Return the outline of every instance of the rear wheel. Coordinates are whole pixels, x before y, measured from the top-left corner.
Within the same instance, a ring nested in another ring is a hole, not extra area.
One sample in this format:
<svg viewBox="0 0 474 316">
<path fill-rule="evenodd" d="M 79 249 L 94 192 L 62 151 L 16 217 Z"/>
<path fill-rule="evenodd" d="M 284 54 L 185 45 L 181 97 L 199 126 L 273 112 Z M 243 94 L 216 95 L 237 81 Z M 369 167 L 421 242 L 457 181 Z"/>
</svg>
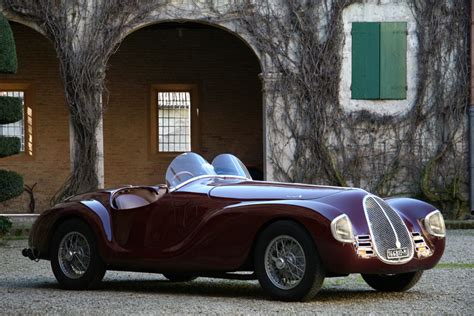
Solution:
<svg viewBox="0 0 474 316">
<path fill-rule="evenodd" d="M 305 229 L 296 223 L 289 221 L 279 221 L 271 225 L 261 233 L 257 242 L 255 249 L 255 269 L 260 284 L 266 293 L 270 295 L 274 299 L 286 301 L 305 301 L 313 298 L 322 286 L 324 278 L 324 271 L 315 246 L 313 241 Z"/>
<path fill-rule="evenodd" d="M 406 291 L 413 287 L 417 283 L 421 277 L 424 271 L 418 271 L 414 272 L 399 274 L 388 275 L 378 274 L 362 274 L 362 278 L 364 279 L 366 283 L 374 289 L 379 291 L 390 292 L 401 292 Z"/>
<path fill-rule="evenodd" d="M 196 276 L 179 274 L 167 273 L 162 274 L 170 281 L 173 282 L 187 282 L 195 280 L 197 278 Z"/>
<path fill-rule="evenodd" d="M 51 258 L 51 264 L 53 272 L 61 287 L 66 289 L 79 290 L 94 288 L 100 283 L 105 273 L 105 266 L 100 257 L 94 235 L 88 225 L 80 220 L 72 219 L 66 221 L 59 226 L 52 239 Z"/>
</svg>

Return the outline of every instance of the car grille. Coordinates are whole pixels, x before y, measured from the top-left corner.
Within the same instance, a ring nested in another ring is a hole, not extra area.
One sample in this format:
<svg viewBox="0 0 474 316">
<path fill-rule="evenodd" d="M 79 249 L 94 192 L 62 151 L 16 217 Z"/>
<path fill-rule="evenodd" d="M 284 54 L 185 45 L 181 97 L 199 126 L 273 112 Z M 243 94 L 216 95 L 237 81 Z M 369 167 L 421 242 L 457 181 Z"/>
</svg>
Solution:
<svg viewBox="0 0 474 316">
<path fill-rule="evenodd" d="M 384 262 L 392 264 L 399 264 L 404 263 L 412 259 L 413 255 L 413 242 L 406 226 L 398 213 L 394 210 L 382 199 L 372 195 L 367 195 L 364 200 L 364 210 L 368 222 L 374 248 L 375 251 L 378 257 Z M 389 250 L 398 249 L 402 249 L 407 247 L 407 256 L 402 258 L 389 258 L 388 254 Z"/>
</svg>

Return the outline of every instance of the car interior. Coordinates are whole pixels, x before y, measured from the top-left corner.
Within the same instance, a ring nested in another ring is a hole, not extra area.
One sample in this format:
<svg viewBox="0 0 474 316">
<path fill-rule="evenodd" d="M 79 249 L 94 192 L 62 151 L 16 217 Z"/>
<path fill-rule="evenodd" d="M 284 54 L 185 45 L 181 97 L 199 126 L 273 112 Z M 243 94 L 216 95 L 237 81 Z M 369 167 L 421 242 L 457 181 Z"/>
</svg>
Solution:
<svg viewBox="0 0 474 316">
<path fill-rule="evenodd" d="M 118 209 L 131 209 L 145 206 L 155 202 L 159 199 L 164 196 L 167 191 L 167 187 L 161 187 L 157 190 L 152 187 L 127 187 L 118 190 L 114 194 L 112 200 L 112 206 Z"/>
</svg>

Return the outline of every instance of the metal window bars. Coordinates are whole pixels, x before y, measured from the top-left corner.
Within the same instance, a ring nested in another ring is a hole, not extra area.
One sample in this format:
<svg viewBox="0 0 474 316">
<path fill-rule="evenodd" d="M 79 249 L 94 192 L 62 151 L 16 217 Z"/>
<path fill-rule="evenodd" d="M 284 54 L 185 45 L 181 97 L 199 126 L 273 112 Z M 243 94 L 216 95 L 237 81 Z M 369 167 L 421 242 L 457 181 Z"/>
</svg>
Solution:
<svg viewBox="0 0 474 316">
<path fill-rule="evenodd" d="M 165 92 L 158 92 L 158 152 L 184 152 L 191 151 L 191 97 L 190 92 L 176 91 L 169 91 Z"/>
</svg>

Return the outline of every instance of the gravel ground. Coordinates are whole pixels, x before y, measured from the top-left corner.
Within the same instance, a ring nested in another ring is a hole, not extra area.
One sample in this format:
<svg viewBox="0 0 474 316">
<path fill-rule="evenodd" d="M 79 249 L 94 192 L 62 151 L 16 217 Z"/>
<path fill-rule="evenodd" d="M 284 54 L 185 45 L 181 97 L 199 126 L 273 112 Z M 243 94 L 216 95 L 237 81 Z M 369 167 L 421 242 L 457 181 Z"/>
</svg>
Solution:
<svg viewBox="0 0 474 316">
<path fill-rule="evenodd" d="M 33 262 L 21 256 L 20 251 L 26 244 L 26 240 L 11 240 L 0 246 L 0 314 L 42 314 L 46 313 L 61 314 L 192 314 L 200 313 L 213 314 L 273 314 L 277 313 L 292 314 L 334 313 L 341 314 L 395 314 L 406 313 L 474 315 L 474 230 L 456 230 L 448 232 L 448 245 L 440 266 L 426 272 L 416 287 L 405 293 L 377 293 L 366 285 L 358 274 L 347 277 L 327 279 L 322 290 L 312 301 L 304 303 L 286 303 L 266 300 L 257 282 L 218 280 L 203 278 L 187 283 L 172 283 L 166 280 L 160 275 L 140 273 L 114 272 L 107 272 L 102 289 L 94 291 L 67 291 L 59 289 L 53 275 L 48 261 Z"/>
</svg>

